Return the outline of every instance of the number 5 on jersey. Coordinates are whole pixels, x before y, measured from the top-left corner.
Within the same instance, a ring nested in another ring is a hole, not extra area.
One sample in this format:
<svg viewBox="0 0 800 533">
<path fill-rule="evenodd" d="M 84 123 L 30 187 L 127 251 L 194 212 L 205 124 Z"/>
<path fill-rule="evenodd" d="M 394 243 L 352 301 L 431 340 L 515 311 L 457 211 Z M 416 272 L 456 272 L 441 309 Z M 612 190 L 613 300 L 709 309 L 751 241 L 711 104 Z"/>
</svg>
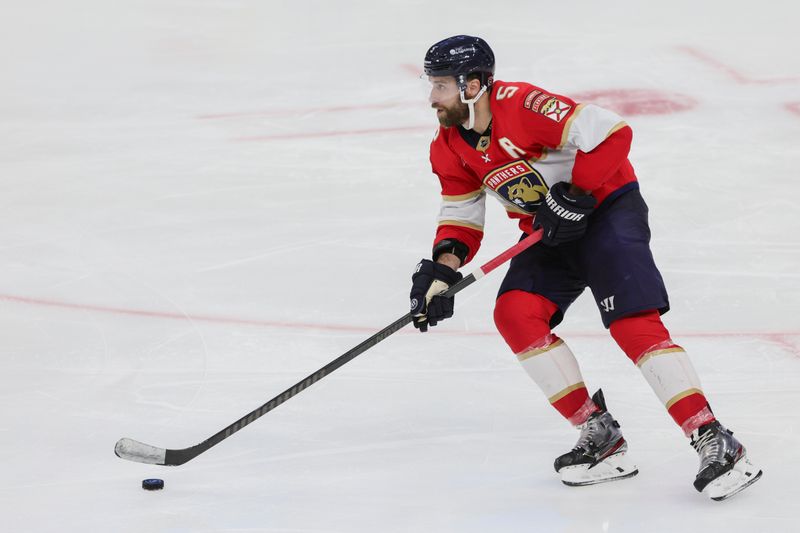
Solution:
<svg viewBox="0 0 800 533">
<path fill-rule="evenodd" d="M 501 100 L 505 98 L 511 98 L 518 89 L 518 87 L 508 86 L 500 86 L 497 90 L 497 94 L 496 99 Z"/>
</svg>

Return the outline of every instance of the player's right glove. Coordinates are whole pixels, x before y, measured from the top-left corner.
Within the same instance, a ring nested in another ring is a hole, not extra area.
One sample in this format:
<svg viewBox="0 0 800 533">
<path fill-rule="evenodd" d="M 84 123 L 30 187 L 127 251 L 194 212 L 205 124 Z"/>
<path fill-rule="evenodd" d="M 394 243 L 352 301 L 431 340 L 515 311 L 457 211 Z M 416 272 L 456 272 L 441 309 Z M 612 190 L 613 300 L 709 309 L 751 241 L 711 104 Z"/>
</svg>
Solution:
<svg viewBox="0 0 800 533">
<path fill-rule="evenodd" d="M 545 201 L 537 211 L 533 225 L 533 229 L 543 228 L 543 233 L 541 241 L 544 245 L 553 246 L 576 240 L 583 236 L 588 226 L 588 218 L 597 203 L 595 198 L 589 194 L 581 195 L 569 193 L 570 184 L 566 182 L 558 182 L 551 187 L 546 196 Z"/>
<path fill-rule="evenodd" d="M 434 327 L 439 321 L 453 316 L 454 308 L 454 297 L 438 296 L 445 291 L 453 284 L 462 279 L 462 274 L 443 264 L 437 263 L 423 258 L 417 266 L 412 278 L 412 288 L 410 294 L 410 308 L 414 326 L 422 332 L 427 331 L 429 325 Z"/>
</svg>

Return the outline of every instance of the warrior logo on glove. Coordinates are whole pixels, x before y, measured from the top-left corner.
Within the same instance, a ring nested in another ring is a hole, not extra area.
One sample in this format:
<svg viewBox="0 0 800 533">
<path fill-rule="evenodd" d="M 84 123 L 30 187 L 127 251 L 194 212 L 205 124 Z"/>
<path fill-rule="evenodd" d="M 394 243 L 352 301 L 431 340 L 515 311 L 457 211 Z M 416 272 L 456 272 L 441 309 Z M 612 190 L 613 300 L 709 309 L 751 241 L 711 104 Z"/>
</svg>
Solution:
<svg viewBox="0 0 800 533">
<path fill-rule="evenodd" d="M 547 194 L 544 205 L 539 209 L 533 224 L 534 229 L 543 228 L 542 243 L 548 246 L 555 246 L 580 239 L 586 232 L 588 225 L 588 217 L 593 211 L 597 200 L 589 194 L 570 193 L 570 183 L 560 182 L 554 185 Z"/>
</svg>

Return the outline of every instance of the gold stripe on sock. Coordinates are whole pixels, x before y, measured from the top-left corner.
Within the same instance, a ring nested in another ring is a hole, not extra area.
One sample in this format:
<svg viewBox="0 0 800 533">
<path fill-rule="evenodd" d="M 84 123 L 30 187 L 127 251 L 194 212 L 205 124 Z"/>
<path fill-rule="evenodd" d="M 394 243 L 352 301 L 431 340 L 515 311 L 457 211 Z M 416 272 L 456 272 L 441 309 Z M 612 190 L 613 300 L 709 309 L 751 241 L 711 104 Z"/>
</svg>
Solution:
<svg viewBox="0 0 800 533">
<path fill-rule="evenodd" d="M 584 382 L 580 382 L 570 386 L 566 388 L 554 395 L 548 398 L 548 401 L 552 404 L 558 401 L 566 396 L 570 393 L 581 388 L 585 388 Z"/>
<path fill-rule="evenodd" d="M 657 356 L 663 355 L 671 353 L 682 352 L 686 352 L 680 347 L 673 347 L 666 349 L 653 351 L 646 354 L 642 357 L 639 360 L 636 364 L 640 367 L 648 360 L 652 357 Z"/>
<path fill-rule="evenodd" d="M 559 346 L 561 346 L 564 342 L 560 337 L 557 341 L 544 347 L 533 349 L 516 355 L 518 359 L 521 363 L 522 362 L 533 357 L 540 355 L 549 351 Z"/>
<path fill-rule="evenodd" d="M 678 394 L 671 398 L 666 404 L 667 411 L 675 404 L 679 401 L 693 394 L 698 394 L 703 395 L 703 391 L 697 388 L 692 388 Z"/>
</svg>

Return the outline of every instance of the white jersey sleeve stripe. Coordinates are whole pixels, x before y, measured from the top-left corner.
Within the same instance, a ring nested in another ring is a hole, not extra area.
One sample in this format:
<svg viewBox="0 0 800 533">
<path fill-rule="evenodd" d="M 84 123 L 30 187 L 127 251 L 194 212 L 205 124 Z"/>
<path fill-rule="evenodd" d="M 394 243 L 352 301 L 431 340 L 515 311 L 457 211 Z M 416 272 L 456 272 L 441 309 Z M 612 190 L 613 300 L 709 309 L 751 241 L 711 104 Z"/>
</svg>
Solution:
<svg viewBox="0 0 800 533">
<path fill-rule="evenodd" d="M 485 200 L 486 196 L 485 192 L 481 190 L 478 194 L 458 201 L 449 200 L 448 197 L 443 197 L 438 218 L 439 225 L 453 225 L 466 227 L 481 230 L 483 229 L 485 220 Z"/>
<path fill-rule="evenodd" d="M 483 226 L 475 225 L 460 221 L 452 220 L 439 220 L 439 226 L 451 226 L 462 227 L 476 230 L 483 231 Z"/>
<path fill-rule="evenodd" d="M 566 126 L 565 131 L 567 135 L 566 143 L 575 147 L 584 152 L 591 152 L 612 133 L 626 125 L 621 117 L 615 113 L 592 104 L 586 104 L 580 113 L 576 110 L 575 120 Z"/>
<path fill-rule="evenodd" d="M 483 189 L 478 189 L 478 190 L 468 193 L 460 195 L 451 196 L 447 195 L 442 195 L 443 200 L 450 202 L 457 202 L 470 199 L 480 195 L 483 191 Z"/>
<path fill-rule="evenodd" d="M 560 145 L 556 149 L 557 151 L 562 149 L 568 143 L 570 133 L 572 129 L 574 123 L 577 118 L 582 112 L 585 106 L 582 104 L 578 104 L 574 111 L 567 121 L 562 132 L 562 136 Z"/>
</svg>

